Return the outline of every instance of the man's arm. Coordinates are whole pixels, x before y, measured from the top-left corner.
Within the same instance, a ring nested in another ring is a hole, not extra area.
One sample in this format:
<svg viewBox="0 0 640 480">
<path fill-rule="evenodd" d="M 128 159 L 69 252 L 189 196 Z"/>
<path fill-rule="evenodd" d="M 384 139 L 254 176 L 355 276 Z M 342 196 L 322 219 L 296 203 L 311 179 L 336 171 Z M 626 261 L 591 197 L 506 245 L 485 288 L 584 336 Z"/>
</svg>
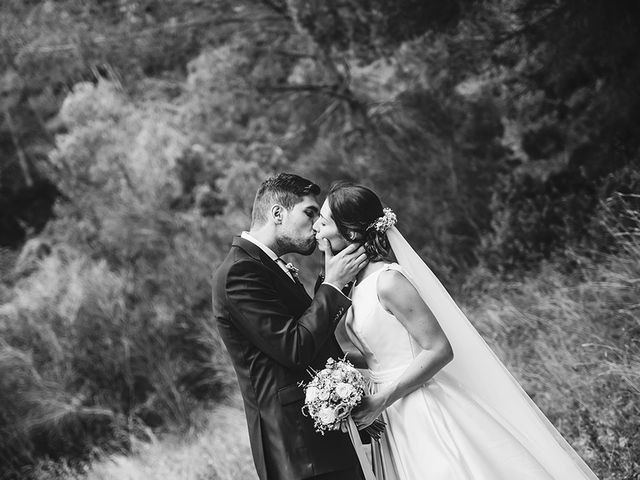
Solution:
<svg viewBox="0 0 640 480">
<path fill-rule="evenodd" d="M 307 310 L 298 318 L 293 317 L 287 310 L 278 294 L 272 285 L 266 267 L 250 260 L 242 260 L 235 263 L 229 270 L 226 282 L 226 292 L 229 309 L 234 323 L 254 345 L 274 360 L 292 369 L 306 369 L 315 357 L 321 347 L 333 333 L 338 322 L 352 302 L 330 285 L 321 285 Z"/>
</svg>

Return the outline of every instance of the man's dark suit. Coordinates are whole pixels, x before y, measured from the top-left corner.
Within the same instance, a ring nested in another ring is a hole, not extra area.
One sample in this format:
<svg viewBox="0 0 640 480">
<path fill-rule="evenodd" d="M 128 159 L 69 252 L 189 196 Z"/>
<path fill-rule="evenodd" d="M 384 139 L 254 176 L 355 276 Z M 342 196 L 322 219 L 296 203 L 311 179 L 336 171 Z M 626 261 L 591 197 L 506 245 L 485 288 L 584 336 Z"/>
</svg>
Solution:
<svg viewBox="0 0 640 480">
<path fill-rule="evenodd" d="M 348 469 L 357 470 L 358 461 L 347 434 L 332 431 L 323 436 L 314 431 L 313 421 L 302 413 L 305 392 L 297 383 L 311 380 L 307 368 L 323 369 L 327 358 L 343 356 L 333 334 L 334 328 L 350 304 L 350 300 L 328 285 L 321 285 L 312 300 L 300 283 L 294 281 L 256 245 L 236 236 L 229 254 L 213 275 L 213 308 L 219 331 L 233 363 L 243 397 L 251 444 L 256 469 L 261 480 L 297 480 Z"/>
</svg>

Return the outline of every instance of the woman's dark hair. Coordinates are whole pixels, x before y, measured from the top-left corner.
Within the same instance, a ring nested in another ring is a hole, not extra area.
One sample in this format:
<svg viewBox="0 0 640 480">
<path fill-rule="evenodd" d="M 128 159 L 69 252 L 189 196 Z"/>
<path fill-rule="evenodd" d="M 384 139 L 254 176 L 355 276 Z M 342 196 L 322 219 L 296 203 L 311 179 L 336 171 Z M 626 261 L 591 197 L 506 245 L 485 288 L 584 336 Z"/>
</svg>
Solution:
<svg viewBox="0 0 640 480">
<path fill-rule="evenodd" d="M 386 233 L 377 231 L 372 225 L 376 220 L 384 214 L 381 201 L 373 191 L 366 187 L 345 182 L 339 182 L 332 184 L 327 199 L 332 216 L 341 235 L 350 242 L 356 241 L 363 243 L 368 258 L 372 261 L 380 260 L 389 257 L 390 248 Z"/>
</svg>

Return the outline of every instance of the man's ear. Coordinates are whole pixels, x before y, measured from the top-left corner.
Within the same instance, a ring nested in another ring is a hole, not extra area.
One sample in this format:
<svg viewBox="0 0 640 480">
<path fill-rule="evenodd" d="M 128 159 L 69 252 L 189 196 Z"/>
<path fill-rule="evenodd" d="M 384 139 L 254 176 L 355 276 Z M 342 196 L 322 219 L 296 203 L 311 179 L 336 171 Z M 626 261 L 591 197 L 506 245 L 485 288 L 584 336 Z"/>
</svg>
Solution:
<svg viewBox="0 0 640 480">
<path fill-rule="evenodd" d="M 276 224 L 281 224 L 283 220 L 284 207 L 283 206 L 278 204 L 274 204 L 271 208 L 271 214 L 273 219 Z"/>
<path fill-rule="evenodd" d="M 353 242 L 354 241 L 357 239 L 357 234 L 353 231 L 349 231 L 348 234 L 348 240 Z"/>
</svg>

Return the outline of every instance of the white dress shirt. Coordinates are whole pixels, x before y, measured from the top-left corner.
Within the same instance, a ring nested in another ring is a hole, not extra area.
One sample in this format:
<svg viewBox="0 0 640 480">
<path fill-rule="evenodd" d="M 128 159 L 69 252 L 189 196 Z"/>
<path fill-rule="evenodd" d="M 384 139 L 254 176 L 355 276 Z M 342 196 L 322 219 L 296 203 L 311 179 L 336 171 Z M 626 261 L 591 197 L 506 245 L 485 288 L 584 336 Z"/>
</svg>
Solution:
<svg viewBox="0 0 640 480">
<path fill-rule="evenodd" d="M 267 254 L 267 256 L 273 260 L 294 282 L 295 280 L 291 273 L 282 259 L 278 257 L 274 251 L 252 236 L 246 231 L 241 232 L 241 238 L 242 238 L 254 244 Z M 337 290 L 343 295 L 344 295 L 338 287 L 331 283 L 326 281 L 322 283 L 332 287 Z"/>
<path fill-rule="evenodd" d="M 241 232 L 241 237 L 249 241 L 257 246 L 267 254 L 267 256 L 273 260 L 289 277 L 293 281 L 295 281 L 292 274 L 286 266 L 285 262 L 274 252 L 268 247 L 245 231 Z"/>
</svg>

